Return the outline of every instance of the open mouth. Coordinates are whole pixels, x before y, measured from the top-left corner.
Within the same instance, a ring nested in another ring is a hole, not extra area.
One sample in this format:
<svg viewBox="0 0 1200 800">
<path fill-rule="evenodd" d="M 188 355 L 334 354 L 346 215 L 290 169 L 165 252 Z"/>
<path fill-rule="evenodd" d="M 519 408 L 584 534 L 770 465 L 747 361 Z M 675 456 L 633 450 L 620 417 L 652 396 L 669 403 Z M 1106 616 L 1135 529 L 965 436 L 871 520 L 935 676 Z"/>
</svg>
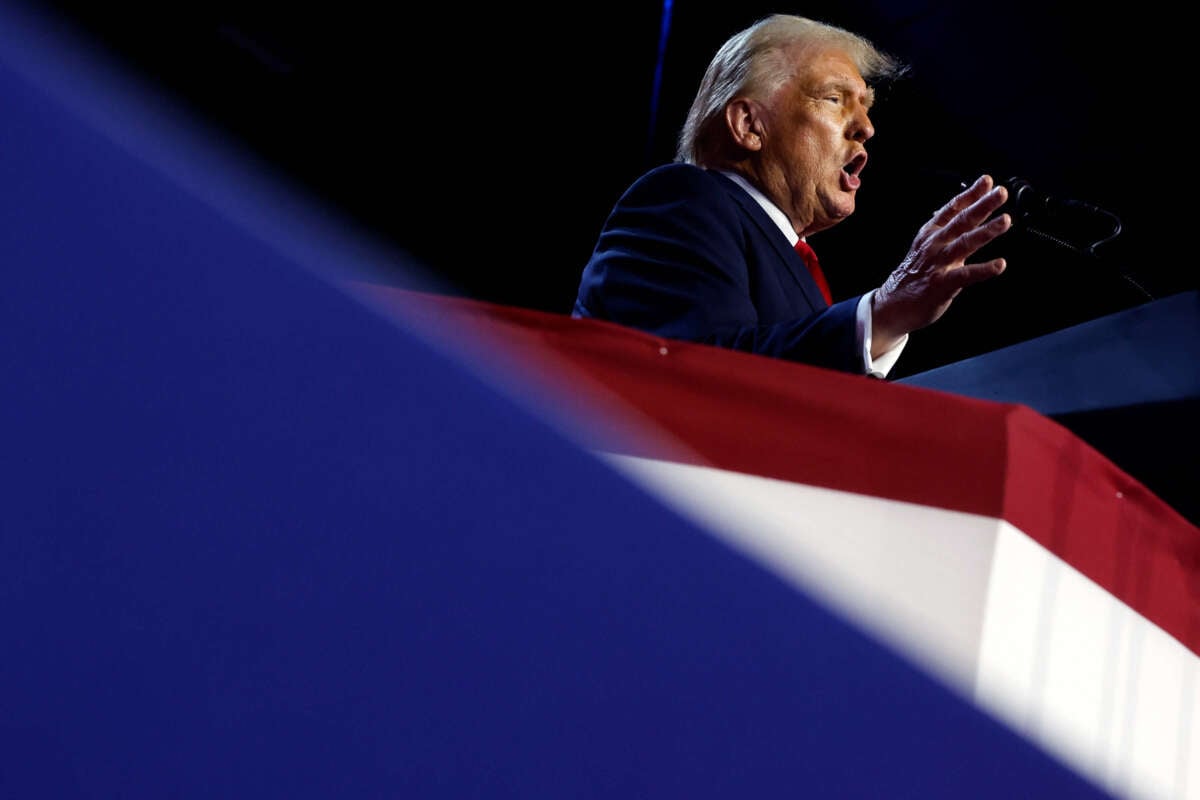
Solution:
<svg viewBox="0 0 1200 800">
<path fill-rule="evenodd" d="M 849 175 L 857 178 L 864 168 L 868 158 L 865 151 L 859 151 L 848 163 L 843 166 L 843 171 Z"/>
<path fill-rule="evenodd" d="M 863 151 L 859 151 L 850 161 L 843 165 L 842 170 L 841 184 L 844 191 L 855 191 L 862 185 L 859 176 L 867 161 L 867 154 Z"/>
</svg>

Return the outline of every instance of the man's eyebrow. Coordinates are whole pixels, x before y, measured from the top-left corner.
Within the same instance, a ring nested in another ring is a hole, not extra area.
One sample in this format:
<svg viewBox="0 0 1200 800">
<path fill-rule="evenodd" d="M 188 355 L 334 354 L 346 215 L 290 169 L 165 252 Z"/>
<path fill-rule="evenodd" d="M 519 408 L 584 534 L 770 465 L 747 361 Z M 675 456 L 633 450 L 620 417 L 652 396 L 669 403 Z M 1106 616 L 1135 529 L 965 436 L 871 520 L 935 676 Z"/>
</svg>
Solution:
<svg viewBox="0 0 1200 800">
<path fill-rule="evenodd" d="M 836 77 L 830 79 L 820 86 L 818 91 L 822 94 L 831 91 L 836 91 L 844 95 L 855 95 L 859 90 L 860 84 L 848 77 Z M 864 92 L 864 103 L 868 108 L 872 106 L 876 99 L 875 87 L 867 85 Z"/>
</svg>

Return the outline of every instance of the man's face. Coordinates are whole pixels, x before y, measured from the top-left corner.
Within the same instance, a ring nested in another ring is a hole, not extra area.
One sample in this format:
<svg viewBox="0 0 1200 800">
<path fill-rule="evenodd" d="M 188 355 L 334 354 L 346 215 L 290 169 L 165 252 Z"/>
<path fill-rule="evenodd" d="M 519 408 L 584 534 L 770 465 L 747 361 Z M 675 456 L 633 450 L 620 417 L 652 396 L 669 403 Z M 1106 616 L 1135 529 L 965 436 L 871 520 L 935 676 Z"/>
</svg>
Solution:
<svg viewBox="0 0 1200 800">
<path fill-rule="evenodd" d="M 864 143 L 875 134 L 868 113 L 875 97 L 851 59 L 842 50 L 826 49 L 801 53 L 798 74 L 766 100 L 767 132 L 761 157 L 771 196 L 790 218 L 802 236 L 833 226 L 853 213 L 862 169 L 868 160 Z"/>
</svg>

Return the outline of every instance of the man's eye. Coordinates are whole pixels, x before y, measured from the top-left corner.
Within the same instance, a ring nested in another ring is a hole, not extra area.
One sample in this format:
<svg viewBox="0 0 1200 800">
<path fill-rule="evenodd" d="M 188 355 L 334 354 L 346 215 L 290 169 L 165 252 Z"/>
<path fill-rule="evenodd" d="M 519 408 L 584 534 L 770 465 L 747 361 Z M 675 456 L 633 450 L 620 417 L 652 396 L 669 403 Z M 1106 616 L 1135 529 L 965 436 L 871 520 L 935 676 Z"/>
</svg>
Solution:
<svg viewBox="0 0 1200 800">
<path fill-rule="evenodd" d="M 841 103 L 842 99 L 841 95 L 831 95 L 824 98 L 828 101 L 836 103 Z"/>
</svg>

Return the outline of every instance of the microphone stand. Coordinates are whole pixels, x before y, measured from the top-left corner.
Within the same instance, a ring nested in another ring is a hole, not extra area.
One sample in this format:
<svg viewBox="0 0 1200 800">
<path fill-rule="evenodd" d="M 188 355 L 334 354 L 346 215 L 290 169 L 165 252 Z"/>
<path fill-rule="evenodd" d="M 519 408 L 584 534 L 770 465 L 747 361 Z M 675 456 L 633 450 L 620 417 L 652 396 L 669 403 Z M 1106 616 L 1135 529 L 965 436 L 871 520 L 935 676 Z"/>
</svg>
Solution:
<svg viewBox="0 0 1200 800">
<path fill-rule="evenodd" d="M 1073 252 L 1100 262 L 1100 258 L 1096 251 L 1100 247 L 1116 239 L 1122 230 L 1122 223 L 1119 217 L 1111 212 L 1090 204 L 1077 204 L 1087 209 L 1088 215 L 1103 217 L 1111 224 L 1111 230 L 1083 247 L 1058 235 L 1047 232 L 1033 223 L 1035 216 L 1030 210 L 1022 208 L 1020 203 L 1014 203 L 1013 208 L 1015 221 L 1021 229 L 1036 237 Z M 1117 274 L 1128 283 L 1149 302 L 1157 299 L 1137 281 L 1123 269 L 1116 269 Z M 1011 178 L 1008 183 L 1012 186 L 1029 185 L 1019 178 Z"/>
</svg>

